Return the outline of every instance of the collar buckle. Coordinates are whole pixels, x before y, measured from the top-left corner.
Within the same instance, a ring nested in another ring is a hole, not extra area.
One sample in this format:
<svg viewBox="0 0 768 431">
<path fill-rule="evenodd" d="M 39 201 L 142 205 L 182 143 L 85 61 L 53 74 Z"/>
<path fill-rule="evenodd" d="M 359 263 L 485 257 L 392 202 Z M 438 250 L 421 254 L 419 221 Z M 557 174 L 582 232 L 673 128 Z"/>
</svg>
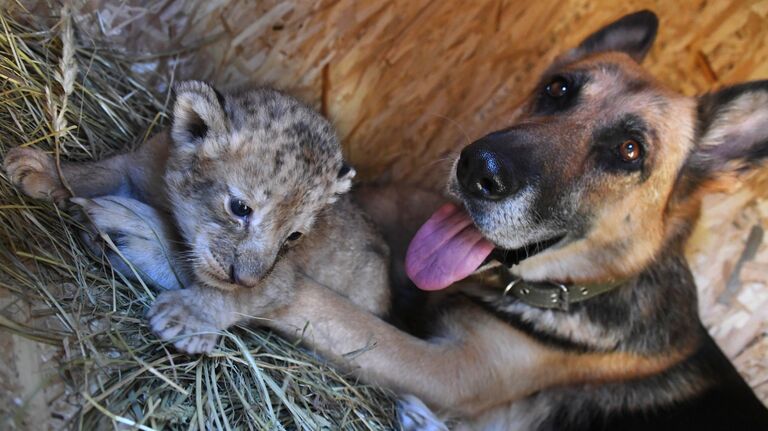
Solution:
<svg viewBox="0 0 768 431">
<path fill-rule="evenodd" d="M 518 283 L 522 282 L 522 278 L 518 277 L 510 281 L 506 286 L 503 292 L 503 296 L 507 296 Z"/>
<path fill-rule="evenodd" d="M 566 312 L 568 311 L 570 303 L 570 291 L 567 285 L 556 283 L 551 283 L 558 287 L 558 292 L 557 299 L 554 301 L 559 309 Z"/>
<path fill-rule="evenodd" d="M 514 296 L 522 302 L 534 307 L 548 309 L 558 309 L 568 313 L 571 304 L 581 302 L 615 289 L 620 286 L 623 282 L 611 282 L 602 284 L 584 285 L 568 285 L 551 281 L 529 282 L 514 274 L 504 267 L 498 269 L 502 281 L 505 285 L 502 296 Z"/>
</svg>

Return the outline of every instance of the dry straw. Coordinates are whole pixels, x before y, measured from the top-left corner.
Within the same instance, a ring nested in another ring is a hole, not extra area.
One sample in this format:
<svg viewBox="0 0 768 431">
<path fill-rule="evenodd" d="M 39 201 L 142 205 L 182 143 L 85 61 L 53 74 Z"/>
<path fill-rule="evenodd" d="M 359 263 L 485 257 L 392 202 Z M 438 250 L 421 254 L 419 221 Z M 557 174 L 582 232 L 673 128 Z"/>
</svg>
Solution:
<svg viewBox="0 0 768 431">
<path fill-rule="evenodd" d="M 0 181 L 0 328 L 16 344 L 0 360 L 19 359 L 21 346 L 34 342 L 36 355 L 29 356 L 40 364 L 38 387 L 13 387 L 12 382 L 0 382 L 5 402 L 0 408 L 0 428 L 68 427 L 87 430 L 108 428 L 169 429 L 390 429 L 393 415 L 391 397 L 382 391 L 346 379 L 308 353 L 267 332 L 245 327 L 226 332 L 218 349 L 210 357 L 188 357 L 176 353 L 149 332 L 143 317 L 154 295 L 142 284 L 130 282 L 93 256 L 87 254 L 78 241 L 79 224 L 73 217 L 49 204 L 21 196 L 1 174 Z M 21 5 L 13 4 L 0 10 L 0 157 L 14 146 L 34 146 L 70 160 L 96 158 L 134 146 L 166 122 L 167 95 L 155 95 L 132 77 L 127 60 L 100 49 L 80 46 L 66 10 L 47 24 L 25 12 Z M 44 401 L 35 400 L 45 393 Z"/>
</svg>

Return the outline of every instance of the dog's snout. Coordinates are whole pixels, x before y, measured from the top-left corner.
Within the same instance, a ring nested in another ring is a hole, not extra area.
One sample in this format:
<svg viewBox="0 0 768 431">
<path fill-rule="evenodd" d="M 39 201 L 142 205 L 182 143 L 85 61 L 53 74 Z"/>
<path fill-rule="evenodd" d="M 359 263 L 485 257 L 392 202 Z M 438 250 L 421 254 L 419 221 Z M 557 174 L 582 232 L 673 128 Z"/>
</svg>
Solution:
<svg viewBox="0 0 768 431">
<path fill-rule="evenodd" d="M 514 176 L 513 168 L 507 160 L 483 141 L 478 141 L 468 146 L 461 152 L 456 173 L 459 185 L 465 192 L 475 197 L 490 200 L 500 200 L 517 192 L 520 187 L 519 181 Z"/>
</svg>

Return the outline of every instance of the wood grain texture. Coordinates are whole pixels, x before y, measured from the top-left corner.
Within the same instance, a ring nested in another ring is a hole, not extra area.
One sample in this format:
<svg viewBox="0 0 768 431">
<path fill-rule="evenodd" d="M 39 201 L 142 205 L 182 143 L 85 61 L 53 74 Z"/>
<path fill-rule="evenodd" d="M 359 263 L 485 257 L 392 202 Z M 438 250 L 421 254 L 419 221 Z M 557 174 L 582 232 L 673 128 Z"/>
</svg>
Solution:
<svg viewBox="0 0 768 431">
<path fill-rule="evenodd" d="M 176 78 L 207 79 L 225 88 L 264 83 L 291 91 L 321 110 L 335 122 L 351 160 L 367 178 L 404 180 L 437 187 L 443 180 L 447 156 L 467 142 L 505 124 L 509 111 L 530 91 L 539 73 L 556 55 L 573 46 L 595 29 L 623 14 L 644 8 L 655 10 L 661 21 L 659 38 L 645 65 L 662 81 L 686 94 L 697 94 L 730 83 L 768 77 L 768 1 L 602 1 L 416 0 L 376 1 L 160 1 L 147 8 L 139 1 L 92 0 L 83 10 L 80 23 L 90 37 L 107 41 L 127 54 L 141 58 L 136 67 L 164 75 L 173 70 Z M 176 53 L 180 55 L 157 58 L 157 53 Z"/>
</svg>

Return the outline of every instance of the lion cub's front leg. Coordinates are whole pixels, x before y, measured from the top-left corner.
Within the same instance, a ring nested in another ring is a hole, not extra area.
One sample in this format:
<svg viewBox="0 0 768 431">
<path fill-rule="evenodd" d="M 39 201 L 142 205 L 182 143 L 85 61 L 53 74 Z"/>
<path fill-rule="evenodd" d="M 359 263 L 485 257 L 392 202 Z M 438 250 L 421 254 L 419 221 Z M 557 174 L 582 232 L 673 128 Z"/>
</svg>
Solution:
<svg viewBox="0 0 768 431">
<path fill-rule="evenodd" d="M 263 318 L 272 310 L 282 308 L 293 299 L 296 267 L 289 261 L 281 261 L 276 265 L 268 279 L 262 285 L 249 289 L 242 289 L 235 291 L 224 291 L 214 287 L 197 284 L 185 289 L 164 292 L 159 296 L 148 313 L 151 329 L 163 340 L 172 342 L 177 350 L 191 354 L 212 352 L 222 331 L 240 322 L 256 318 Z"/>
<path fill-rule="evenodd" d="M 229 297 L 214 289 L 198 286 L 192 286 L 186 289 L 165 292 L 159 295 L 148 314 L 150 325 L 153 331 L 162 339 L 173 343 L 177 350 L 191 354 L 211 352 L 216 345 L 222 331 L 234 324 L 239 320 L 236 307 Z"/>
</svg>

